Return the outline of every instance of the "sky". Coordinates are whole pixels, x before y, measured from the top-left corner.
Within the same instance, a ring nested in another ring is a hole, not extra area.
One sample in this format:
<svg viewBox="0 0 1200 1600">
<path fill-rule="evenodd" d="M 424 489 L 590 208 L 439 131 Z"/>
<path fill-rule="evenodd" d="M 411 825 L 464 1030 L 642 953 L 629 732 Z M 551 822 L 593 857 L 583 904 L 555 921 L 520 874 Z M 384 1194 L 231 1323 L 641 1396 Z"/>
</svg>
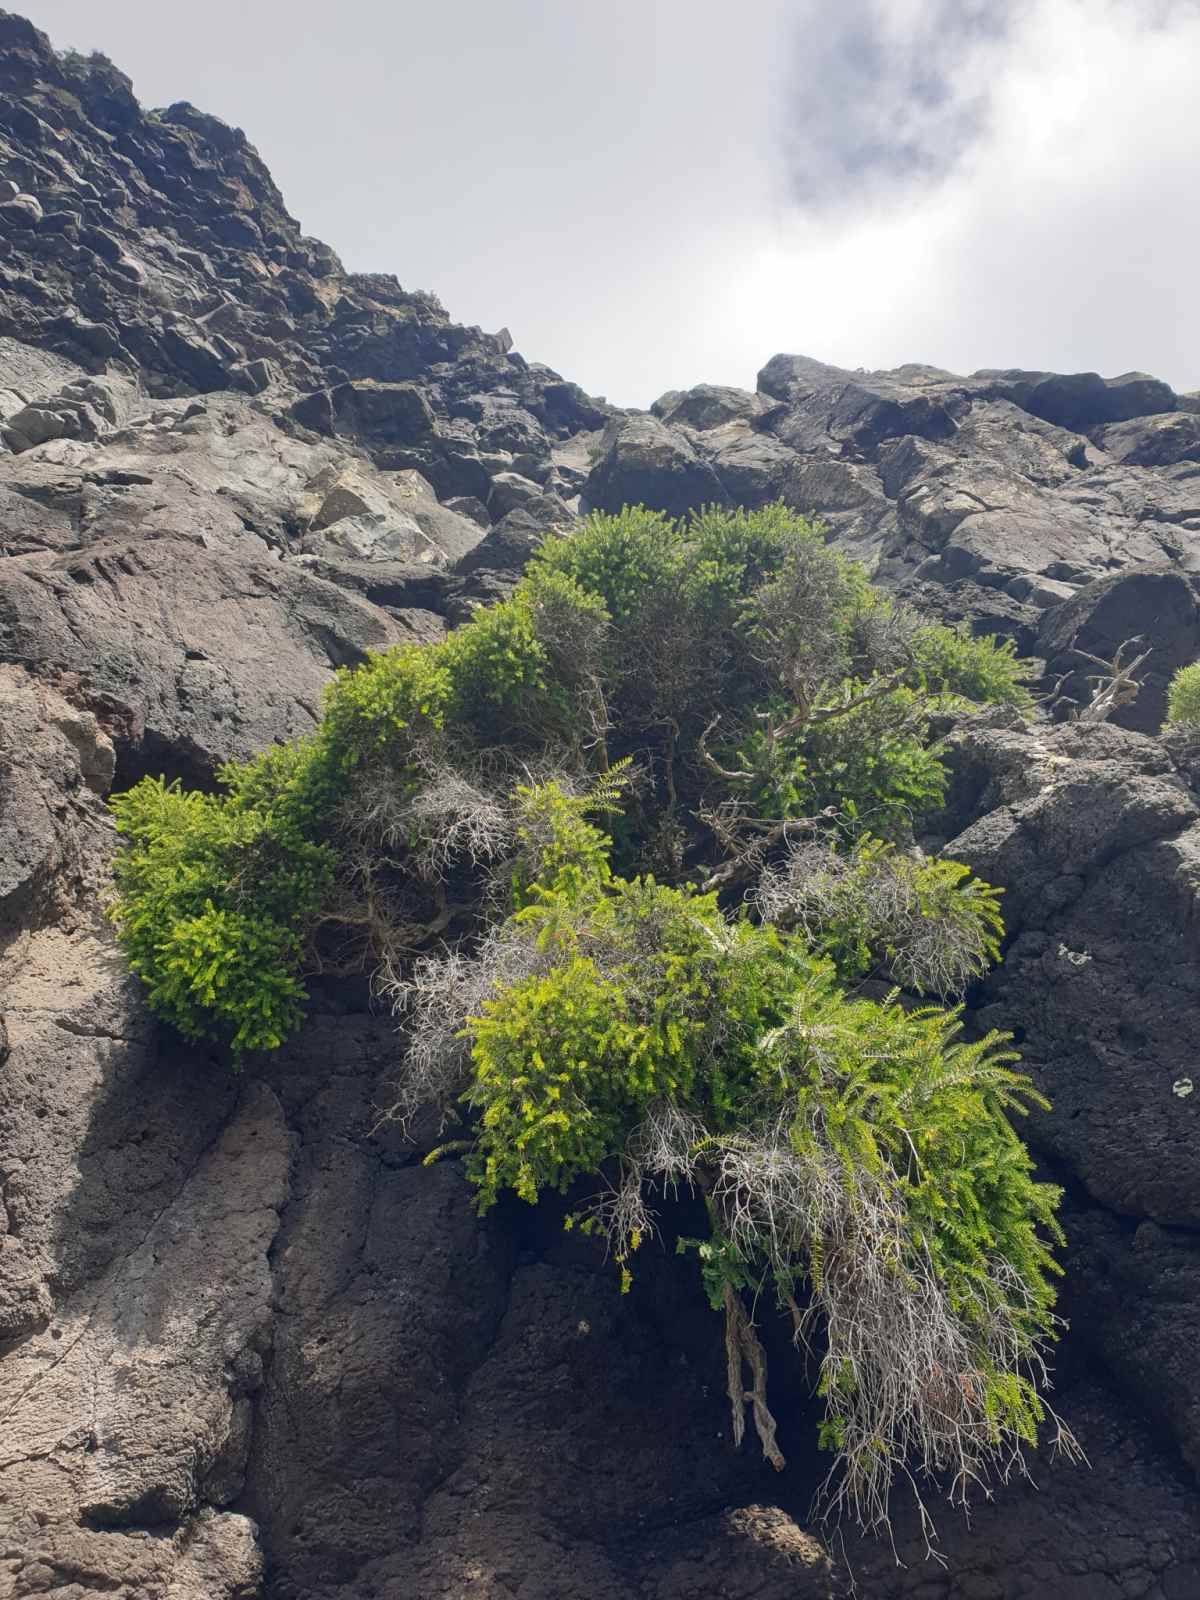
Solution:
<svg viewBox="0 0 1200 1600">
<path fill-rule="evenodd" d="M 877 368 L 918 360 L 965 373 L 983 367 L 1152 372 L 1184 391 L 1200 387 L 1200 0 L 517 0 L 206 0 L 198 6 L 146 0 L 9 0 L 63 47 L 104 50 L 131 78 L 144 105 L 188 100 L 247 131 L 306 231 L 332 244 L 350 270 L 394 272 L 405 287 L 434 290 L 455 320 L 511 330 L 517 350 L 619 404 L 646 406 L 662 392 L 704 381 L 753 387 L 756 371 L 778 350 L 805 354 L 840 366 Z"/>
</svg>

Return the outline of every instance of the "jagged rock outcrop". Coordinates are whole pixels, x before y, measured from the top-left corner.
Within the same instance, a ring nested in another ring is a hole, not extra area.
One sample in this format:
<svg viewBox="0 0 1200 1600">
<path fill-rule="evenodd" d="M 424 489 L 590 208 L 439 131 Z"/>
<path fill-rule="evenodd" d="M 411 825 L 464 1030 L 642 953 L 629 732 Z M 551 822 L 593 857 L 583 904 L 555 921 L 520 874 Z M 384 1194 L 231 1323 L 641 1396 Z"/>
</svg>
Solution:
<svg viewBox="0 0 1200 1600">
<path fill-rule="evenodd" d="M 146 112 L 111 62 L 57 54 L 27 21 L 0 14 L 0 1596 L 115 1594 L 119 1600 L 419 1600 L 437 1595 L 542 1600 L 833 1600 L 851 1585 L 874 1600 L 1188 1600 L 1200 1594 L 1200 1218 L 1197 1214 L 1200 819 L 1194 764 L 1152 738 L 1170 671 L 1200 654 L 1200 402 L 1141 375 L 842 371 L 796 355 L 768 361 L 755 394 L 713 384 L 665 395 L 648 414 L 619 412 L 384 275 L 347 274 L 330 248 L 303 235 L 245 135 L 187 105 Z M 302 1036 L 241 1075 L 155 1024 L 116 950 L 103 912 L 115 839 L 103 796 L 149 770 L 209 785 L 219 762 L 309 730 L 331 672 L 390 642 L 429 638 L 510 588 L 541 539 L 585 506 L 761 504 L 777 496 L 820 518 L 898 592 L 1042 657 L 1060 716 L 1102 658 L 1137 634 L 1151 651 L 1144 692 L 1113 727 L 975 724 L 952 735 L 954 787 L 937 837 L 1008 891 L 1009 959 L 972 995 L 973 1023 L 1013 1029 L 1055 1112 L 1032 1119 L 1031 1138 L 1067 1193 L 1069 1338 L 1057 1398 L 1093 1467 L 1038 1466 L 1039 1489 L 1012 1482 L 965 1527 L 944 1515 L 947 1568 L 927 1565 L 911 1511 L 898 1524 L 902 1569 L 880 1545 L 838 1541 L 809 1515 L 820 1466 L 799 1359 L 779 1333 L 771 1361 L 790 1469 L 782 1478 L 728 1443 L 719 1329 L 685 1263 L 649 1256 L 627 1298 L 589 1245 L 563 1233 L 554 1206 L 502 1208 L 481 1222 L 460 1169 L 375 1126 L 400 1040 L 354 986 L 320 986 Z"/>
<path fill-rule="evenodd" d="M 930 367 L 906 366 L 891 372 L 847 372 L 803 357 L 777 356 L 761 370 L 757 395 L 707 386 L 662 397 L 652 418 L 615 418 L 604 432 L 582 496 L 603 509 L 634 498 L 674 514 L 712 500 L 757 506 L 777 497 L 827 523 L 839 545 L 868 563 L 889 586 L 947 617 L 1013 638 L 1023 653 L 1050 657 L 1051 682 L 1077 702 L 1087 698 L 1086 671 L 1096 670 L 1071 649 L 1109 652 L 1139 632 L 1156 648 L 1150 693 L 1118 718 L 1130 727 L 1156 728 L 1161 718 L 1163 677 L 1200 650 L 1194 610 L 1200 564 L 1200 487 L 1193 402 L 1139 373 L 1106 381 L 1096 376 L 984 371 L 964 378 Z M 1123 589 L 1113 601 L 1115 577 L 1142 568 L 1169 570 L 1180 592 Z"/>
</svg>

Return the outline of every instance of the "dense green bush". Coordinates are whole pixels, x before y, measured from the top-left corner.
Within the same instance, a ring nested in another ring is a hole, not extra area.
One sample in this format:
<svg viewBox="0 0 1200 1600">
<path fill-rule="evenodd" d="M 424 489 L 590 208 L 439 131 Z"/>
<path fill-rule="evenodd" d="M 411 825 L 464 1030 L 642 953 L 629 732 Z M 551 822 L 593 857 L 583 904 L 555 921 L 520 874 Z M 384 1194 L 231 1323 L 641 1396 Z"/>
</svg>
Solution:
<svg viewBox="0 0 1200 1600">
<path fill-rule="evenodd" d="M 1165 726 L 1171 728 L 1200 728 L 1200 662 L 1180 669 L 1175 673 L 1168 690 L 1168 705 Z"/>
<path fill-rule="evenodd" d="M 485 1211 L 506 1187 L 532 1203 L 543 1189 L 568 1190 L 578 1179 L 608 1172 L 610 1189 L 573 1217 L 578 1227 L 602 1233 L 628 1285 L 633 1255 L 659 1228 L 649 1200 L 686 1182 L 705 1196 L 711 1232 L 695 1243 L 710 1301 L 725 1313 L 734 1358 L 730 1394 L 735 1435 L 742 1432 L 747 1389 L 766 1455 L 782 1465 L 765 1393 L 765 1363 L 741 1296 L 770 1290 L 802 1334 L 817 1321 L 825 1334 L 820 1389 L 827 1403 L 823 1437 L 845 1467 L 837 1492 L 868 1524 L 886 1523 L 893 1470 L 915 1456 L 929 1473 L 952 1472 L 958 1488 L 1035 1438 L 1046 1413 L 1037 1391 L 1043 1341 L 1052 1333 L 1056 1190 L 1039 1182 L 1006 1114 L 1041 1100 L 1018 1074 L 1001 1035 L 963 1042 L 957 1012 L 849 997 L 841 980 L 862 971 L 872 947 L 919 966 L 932 928 L 947 911 L 965 968 L 978 970 L 997 949 L 996 895 L 950 862 L 909 862 L 878 842 L 859 843 L 839 880 L 833 856 L 824 868 L 835 893 L 823 903 L 810 874 L 774 890 L 777 922 L 723 912 L 716 896 L 612 875 L 582 802 L 553 786 L 525 791 L 522 803 L 560 832 L 561 847 L 546 854 L 546 877 L 527 884 L 520 908 L 488 934 L 467 974 L 454 957 L 425 961 L 414 976 L 419 1083 L 406 1109 L 456 1089 L 477 1117 L 466 1164 Z M 823 931 L 837 948 L 833 964 L 820 955 Z M 812 902 L 807 916 L 794 913 L 806 888 Z"/>
<path fill-rule="evenodd" d="M 955 1494 L 1035 1438 L 1043 1343 L 1052 1333 L 1053 1191 L 1037 1184 L 1007 1116 L 1034 1098 L 998 1037 L 964 1042 L 957 1014 L 918 1002 L 957 995 L 999 952 L 997 895 L 958 865 L 914 852 L 916 823 L 942 800 L 945 776 L 933 727 L 984 703 L 1024 704 L 1021 667 L 1009 647 L 923 622 L 878 592 L 803 519 L 777 505 L 755 514 L 706 511 L 681 524 L 641 509 L 586 519 L 573 534 L 549 537 L 513 594 L 431 647 L 398 647 L 336 677 L 313 736 L 225 770 L 217 797 L 146 780 L 114 803 L 123 835 L 115 915 L 121 939 L 158 1012 L 190 1037 L 212 1037 L 240 1056 L 277 1046 L 301 1018 L 307 974 L 363 970 L 408 1019 L 393 1114 L 403 1122 L 431 1104 L 466 1127 L 455 1142 L 484 1209 L 507 1189 L 525 1198 L 597 1179 L 609 1189 L 573 1213 L 578 1227 L 604 1233 L 627 1283 L 636 1249 L 657 1230 L 651 1199 L 684 1183 L 705 1197 L 710 1234 L 694 1244 L 708 1291 L 725 1315 L 733 1430 L 741 1438 L 747 1394 L 765 1454 L 781 1465 L 750 1306 L 768 1286 L 803 1338 L 820 1328 L 826 1441 L 841 1462 L 840 1493 L 866 1523 L 886 1522 L 888 1485 L 903 1462 L 952 1473 Z M 880 1003 L 854 991 L 868 977 L 909 990 Z"/>
<path fill-rule="evenodd" d="M 1011 640 L 1001 641 L 992 636 L 972 637 L 963 626 L 952 627 L 929 625 L 916 629 L 913 642 L 916 666 L 926 686 L 936 691 L 960 695 L 971 701 L 1007 704 L 1025 710 L 1033 703 L 1025 684 L 1029 671 L 1017 655 Z"/>
<path fill-rule="evenodd" d="M 228 1042 L 236 1052 L 276 1048 L 300 1020 L 305 991 L 299 976 L 304 931 L 317 915 L 333 881 L 332 849 L 305 836 L 283 810 L 248 804 L 236 789 L 225 801 L 149 778 L 112 801 L 118 828 L 136 847 L 119 855 L 116 865 L 118 928 L 133 970 L 146 982 L 152 1007 L 189 1038 L 211 1035 Z M 252 792 L 254 776 L 246 774 L 245 791 Z"/>
</svg>

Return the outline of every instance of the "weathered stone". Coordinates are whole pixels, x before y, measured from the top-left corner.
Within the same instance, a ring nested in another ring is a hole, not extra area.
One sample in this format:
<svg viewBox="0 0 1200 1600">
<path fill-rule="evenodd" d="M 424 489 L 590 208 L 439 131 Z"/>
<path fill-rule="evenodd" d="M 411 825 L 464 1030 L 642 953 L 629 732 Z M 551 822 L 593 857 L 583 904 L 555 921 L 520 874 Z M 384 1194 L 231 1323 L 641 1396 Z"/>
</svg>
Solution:
<svg viewBox="0 0 1200 1600">
<path fill-rule="evenodd" d="M 486 531 L 492 524 L 492 519 L 485 504 L 474 496 L 455 496 L 445 502 L 447 509 L 467 518 Z"/>
<path fill-rule="evenodd" d="M 335 542 L 350 548 L 338 531 L 349 518 L 357 524 L 352 543 L 361 548 L 360 558 L 373 559 L 368 552 L 377 549 L 379 559 L 433 560 L 445 566 L 459 559 L 477 544 L 482 534 L 477 523 L 440 504 L 430 484 L 415 470 L 373 474 L 354 462 L 328 466 L 309 483 L 300 511 L 312 533 L 328 532 Z M 303 548 L 316 554 L 312 539 L 306 539 Z"/>
<path fill-rule="evenodd" d="M 9 227 L 36 227 L 41 223 L 44 214 L 42 206 L 34 197 L 27 194 L 19 193 L 0 203 L 0 217 Z"/>
<path fill-rule="evenodd" d="M 1036 415 L 1066 428 L 1077 429 L 1175 410 L 1175 393 L 1165 384 L 1144 374 L 1132 373 L 1107 381 L 1092 372 L 1074 375 L 1050 375 L 1033 388 L 1024 403 Z"/>
<path fill-rule="evenodd" d="M 1032 1138 L 1074 1188 L 1067 1228 L 1081 1248 L 1069 1258 L 1070 1310 L 1082 1333 L 1194 1464 L 1200 1457 L 1200 1380 L 1188 1356 L 1195 1319 L 1193 1234 L 1200 1220 L 1200 1156 L 1193 1099 L 1176 1088 L 1191 1078 L 1199 1049 L 1200 979 L 1194 932 L 1200 897 L 1200 809 L 1160 743 L 1112 726 L 1069 725 L 1055 730 L 967 730 L 955 739 L 952 808 L 976 820 L 945 849 L 1005 889 L 1005 918 L 1012 946 L 977 998 L 979 1023 L 1017 1031 L 1025 1067 L 1054 1106 L 1030 1119 Z"/>
<path fill-rule="evenodd" d="M 1089 702 L 1095 685 L 1089 680 L 1104 671 L 1085 656 L 1111 661 L 1124 645 L 1126 661 L 1149 648 L 1149 658 L 1137 675 L 1142 686 L 1135 701 L 1114 713 L 1113 722 L 1148 733 L 1159 730 L 1165 714 L 1167 685 L 1175 670 L 1200 656 L 1200 604 L 1195 587 L 1184 574 L 1166 567 L 1133 569 L 1085 586 L 1072 598 L 1046 612 L 1039 638 L 1038 652 L 1046 658 L 1048 673 L 1063 677 L 1059 692 L 1082 705 Z"/>
<path fill-rule="evenodd" d="M 539 501 L 543 493 L 541 486 L 516 472 L 502 471 L 494 475 L 491 482 L 491 490 L 488 500 L 488 508 L 494 519 L 498 520 L 512 511 Z"/>
<path fill-rule="evenodd" d="M 668 425 L 683 425 L 703 431 L 721 427 L 733 422 L 751 422 L 767 408 L 767 403 L 761 395 L 726 386 L 701 384 L 685 392 L 674 391 L 655 402 L 651 409 L 653 414 Z"/>
<path fill-rule="evenodd" d="M 1200 416 L 1186 412 L 1177 412 L 1119 423 L 1104 429 L 1100 435 L 1100 442 L 1104 450 L 1111 458 L 1124 464 L 1147 467 L 1170 466 L 1180 462 L 1200 462 Z"/>
<path fill-rule="evenodd" d="M 516 584 L 533 554 L 551 530 L 566 530 L 574 520 L 570 508 L 559 498 L 551 493 L 527 500 L 496 523 L 478 544 L 454 565 L 455 582 L 450 594 L 454 596 L 453 615 L 463 616 L 463 601 L 476 603 L 501 597 Z"/>
<path fill-rule="evenodd" d="M 390 618 L 345 591 L 282 563 L 215 553 L 176 540 L 98 543 L 85 552 L 47 559 L 14 557 L 0 564 L 0 658 L 39 662 L 40 671 L 71 671 L 121 709 L 113 731 L 124 770 L 166 770 L 205 780 L 222 760 L 251 755 L 266 745 L 310 730 L 317 717 L 321 690 L 335 666 L 355 662 L 399 637 Z"/>
<path fill-rule="evenodd" d="M 612 512 L 627 504 L 639 504 L 678 517 L 701 504 L 726 503 L 727 497 L 713 468 L 704 461 L 683 435 L 673 432 L 650 416 L 617 419 L 606 431 L 582 494 L 590 507 Z"/>
<path fill-rule="evenodd" d="M 95 853 L 95 835 L 104 833 L 104 812 L 95 799 L 109 791 L 115 768 L 114 748 L 90 711 L 77 709 L 58 692 L 29 675 L 23 666 L 0 666 L 0 949 L 19 927 L 31 927 L 60 911 L 66 882 L 78 890 L 87 877 L 104 866 L 87 860 L 88 846 Z"/>
<path fill-rule="evenodd" d="M 714 428 L 704 437 L 703 448 L 727 495 L 735 503 L 753 508 L 783 496 L 795 476 L 798 465 L 796 453 L 769 435 L 752 431 L 742 423 L 735 422 Z"/>
<path fill-rule="evenodd" d="M 364 380 L 340 385 L 331 392 L 334 431 L 377 446 L 416 445 L 428 439 L 433 430 L 433 415 L 428 401 L 418 386 L 409 383 L 387 384 Z"/>
</svg>

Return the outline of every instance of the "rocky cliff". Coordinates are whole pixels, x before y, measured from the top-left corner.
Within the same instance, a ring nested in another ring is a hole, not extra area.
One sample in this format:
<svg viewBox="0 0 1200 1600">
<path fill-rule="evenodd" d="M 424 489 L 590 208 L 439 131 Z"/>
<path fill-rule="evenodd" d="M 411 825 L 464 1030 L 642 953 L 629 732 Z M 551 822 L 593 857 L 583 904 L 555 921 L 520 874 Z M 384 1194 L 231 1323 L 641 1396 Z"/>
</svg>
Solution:
<svg viewBox="0 0 1200 1600">
<path fill-rule="evenodd" d="M 664 396 L 648 414 L 617 411 L 387 276 L 347 275 L 329 247 L 303 236 L 246 136 L 187 105 L 145 112 L 111 62 L 57 54 L 30 23 L 0 12 L 0 1414 L 0 1595 L 116 1595 L 121 1600 L 420 1600 L 437 1595 L 544 1600 L 795 1600 L 857 1592 L 874 1600 L 1191 1600 L 1200 1594 L 1200 1095 L 1192 1092 L 1200 1050 L 1200 814 L 1196 768 L 1154 739 L 1168 675 L 1200 650 L 1200 402 L 1143 375 L 841 371 L 797 356 L 770 360 L 754 393 L 708 386 Z M 944 1532 L 945 1568 L 922 1561 L 919 1528 L 902 1519 L 894 1555 L 809 1521 L 819 1466 L 803 1387 L 776 1396 L 795 1465 L 781 1478 L 729 1445 L 718 1329 L 689 1275 L 664 1255 L 620 1298 L 598 1259 L 546 1210 L 503 1209 L 479 1223 L 453 1162 L 423 1170 L 420 1148 L 374 1128 L 399 1041 L 353 985 L 321 989 L 303 1036 L 256 1078 L 182 1044 L 151 1020 L 111 943 L 103 913 L 113 837 L 103 797 L 149 771 L 209 785 L 220 762 L 310 729 L 331 671 L 395 640 L 430 638 L 512 583 L 541 535 L 589 506 L 759 504 L 777 497 L 818 516 L 889 585 L 1039 658 L 1063 719 L 1098 656 L 1139 635 L 1150 652 L 1142 694 L 1107 726 L 997 719 L 952 735 L 953 793 L 937 835 L 1007 892 L 1008 959 L 972 998 L 981 1021 L 1010 1028 L 1055 1108 L 1030 1130 L 1049 1171 L 1068 1188 L 1067 1339 L 1056 1398 L 1089 1453 L 1091 1469 L 1047 1463 Z"/>
</svg>

